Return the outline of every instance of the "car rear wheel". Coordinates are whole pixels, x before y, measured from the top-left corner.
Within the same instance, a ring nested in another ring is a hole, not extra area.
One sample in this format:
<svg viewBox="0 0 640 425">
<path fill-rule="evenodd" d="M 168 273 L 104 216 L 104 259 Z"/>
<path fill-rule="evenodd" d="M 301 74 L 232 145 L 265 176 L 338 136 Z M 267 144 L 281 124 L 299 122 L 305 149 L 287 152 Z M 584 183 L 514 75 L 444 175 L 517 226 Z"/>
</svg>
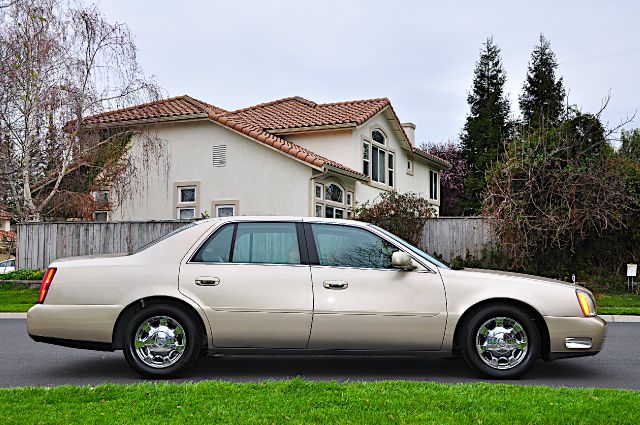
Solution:
<svg viewBox="0 0 640 425">
<path fill-rule="evenodd" d="M 198 358 L 201 352 L 202 342 L 202 334 L 196 321 L 190 314 L 173 305 L 150 305 L 134 314 L 125 329 L 124 347 L 124 355 L 130 367 L 139 374 L 151 379 L 176 377 L 190 368 Z"/>
<path fill-rule="evenodd" d="M 459 344 L 463 358 L 468 365 L 485 376 L 496 379 L 513 379 L 521 376 L 529 370 L 540 356 L 541 341 L 538 329 L 531 317 L 523 310 L 514 306 L 506 306 L 492 305 L 480 309 L 471 315 L 465 323 L 460 336 Z"/>
</svg>

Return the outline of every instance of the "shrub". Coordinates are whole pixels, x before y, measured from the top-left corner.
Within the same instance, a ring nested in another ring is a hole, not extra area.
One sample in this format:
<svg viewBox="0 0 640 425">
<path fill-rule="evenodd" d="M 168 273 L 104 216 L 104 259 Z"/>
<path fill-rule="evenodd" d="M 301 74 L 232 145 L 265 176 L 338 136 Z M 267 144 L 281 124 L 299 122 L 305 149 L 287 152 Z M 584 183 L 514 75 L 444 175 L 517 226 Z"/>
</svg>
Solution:
<svg viewBox="0 0 640 425">
<path fill-rule="evenodd" d="M 372 204 L 367 202 L 354 210 L 356 220 L 362 221 L 374 224 L 392 233 L 417 246 L 421 245 L 423 229 L 428 219 L 434 216 L 434 210 L 426 199 L 421 197 L 414 193 L 410 193 L 400 194 L 396 192 L 386 192 L 380 196 L 380 199 Z"/>
<path fill-rule="evenodd" d="M 8 273 L 0 274 L 0 280 L 42 280 L 45 271 L 41 270 L 24 269 L 20 269 Z"/>
</svg>

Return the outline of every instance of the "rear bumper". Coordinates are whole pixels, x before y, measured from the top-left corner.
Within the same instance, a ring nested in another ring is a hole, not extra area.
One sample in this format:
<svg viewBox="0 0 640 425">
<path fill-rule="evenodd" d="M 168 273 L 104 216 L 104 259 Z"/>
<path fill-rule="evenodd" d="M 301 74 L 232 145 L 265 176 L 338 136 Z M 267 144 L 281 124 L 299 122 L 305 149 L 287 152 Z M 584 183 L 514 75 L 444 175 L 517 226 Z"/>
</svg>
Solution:
<svg viewBox="0 0 640 425">
<path fill-rule="evenodd" d="M 34 341 L 67 347 L 99 351 L 115 351 L 113 344 L 104 342 L 82 341 L 65 339 L 59 338 L 38 336 L 29 334 L 29 335 Z"/>
<path fill-rule="evenodd" d="M 549 333 L 550 350 L 549 358 L 554 359 L 594 355 L 600 352 L 604 346 L 607 330 L 607 322 L 598 316 L 594 317 L 553 317 L 547 316 L 544 317 Z"/>
<path fill-rule="evenodd" d="M 115 305 L 59 305 L 37 304 L 28 311 L 27 318 L 27 327 L 29 335 L 36 341 L 55 343 L 59 345 L 74 346 L 86 342 L 90 344 L 112 344 L 113 332 L 116 321 L 123 307 Z"/>
</svg>

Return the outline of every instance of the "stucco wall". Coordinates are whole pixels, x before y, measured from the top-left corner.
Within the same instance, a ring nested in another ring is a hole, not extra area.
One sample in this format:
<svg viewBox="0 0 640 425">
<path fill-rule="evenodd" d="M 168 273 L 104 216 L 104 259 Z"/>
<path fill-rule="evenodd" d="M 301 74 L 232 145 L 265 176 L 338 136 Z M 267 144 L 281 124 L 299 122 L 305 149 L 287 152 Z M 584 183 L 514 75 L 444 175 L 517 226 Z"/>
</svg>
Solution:
<svg viewBox="0 0 640 425">
<path fill-rule="evenodd" d="M 388 149 L 395 154 L 395 182 L 394 189 L 401 193 L 412 192 L 428 199 L 438 211 L 440 202 L 440 193 L 437 200 L 429 200 L 429 190 L 430 186 L 429 173 L 431 169 L 426 160 L 410 154 L 402 147 L 398 128 L 392 124 L 393 118 L 389 111 L 383 111 L 360 126 L 355 128 L 294 134 L 283 136 L 289 140 L 326 157 L 348 166 L 357 171 L 362 171 L 362 152 L 363 140 L 371 140 L 371 132 L 375 129 L 381 129 L 385 135 Z M 372 182 L 368 184 L 357 182 L 355 197 L 358 204 L 374 201 L 382 193 L 393 189 L 389 186 Z M 410 156 L 413 161 L 413 174 L 408 173 L 407 162 Z"/>
<path fill-rule="evenodd" d="M 195 122 L 187 122 L 163 125 L 157 130 L 159 138 L 165 140 L 170 164 L 169 175 L 159 170 L 164 168 L 163 164 L 152 164 L 144 183 L 145 189 L 137 191 L 133 198 L 125 201 L 122 207 L 110 214 L 110 220 L 143 220 L 176 218 L 175 200 L 176 182 L 199 182 L 200 189 L 197 216 L 205 210 L 213 217 L 211 203 L 215 200 L 239 200 L 239 215 L 300 215 L 305 216 L 310 214 L 310 180 L 312 176 L 311 168 L 253 140 L 206 120 Z M 226 165 L 222 167 L 213 167 L 212 158 L 214 145 L 227 145 Z M 134 142 L 132 151 L 135 155 L 140 153 L 136 149 L 141 145 Z"/>
</svg>

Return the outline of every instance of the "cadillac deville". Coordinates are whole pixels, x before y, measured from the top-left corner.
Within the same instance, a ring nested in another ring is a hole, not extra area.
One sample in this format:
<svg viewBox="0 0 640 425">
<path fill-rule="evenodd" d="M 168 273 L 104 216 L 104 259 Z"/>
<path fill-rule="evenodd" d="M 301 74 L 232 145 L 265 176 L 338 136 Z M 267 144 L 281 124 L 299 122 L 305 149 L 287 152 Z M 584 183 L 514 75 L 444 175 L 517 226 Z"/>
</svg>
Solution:
<svg viewBox="0 0 640 425">
<path fill-rule="evenodd" d="M 461 356 L 469 366 L 484 376 L 502 379 L 521 377 L 538 360 L 593 355 L 602 350 L 607 328 L 606 322 L 597 316 L 593 295 L 583 287 L 533 276 L 478 270 L 455 270 L 385 230 L 369 224 L 347 220 L 283 217 L 233 217 L 196 221 L 129 254 L 60 259 L 52 263 L 43 278 L 38 303 L 28 311 L 28 333 L 34 341 L 95 350 L 122 350 L 130 367 L 145 378 L 177 377 L 205 354 L 348 354 Z"/>
</svg>

